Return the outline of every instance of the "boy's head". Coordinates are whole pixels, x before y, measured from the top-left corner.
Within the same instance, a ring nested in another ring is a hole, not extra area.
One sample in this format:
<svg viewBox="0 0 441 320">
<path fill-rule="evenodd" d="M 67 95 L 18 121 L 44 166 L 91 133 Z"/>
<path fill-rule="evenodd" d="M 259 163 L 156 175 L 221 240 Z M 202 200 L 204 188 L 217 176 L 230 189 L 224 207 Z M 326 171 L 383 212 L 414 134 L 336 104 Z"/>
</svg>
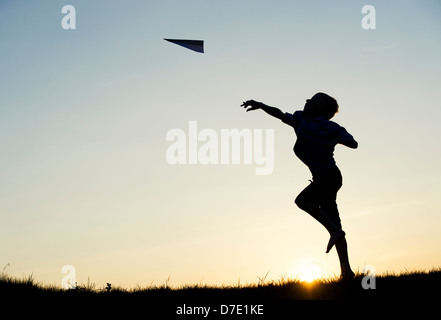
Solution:
<svg viewBox="0 0 441 320">
<path fill-rule="evenodd" d="M 307 100 L 304 107 L 304 111 L 305 115 L 310 116 L 323 116 L 328 120 L 332 118 L 338 111 L 339 107 L 337 101 L 332 97 L 324 93 L 318 92 L 320 93 L 315 94 L 312 98 Z"/>
</svg>

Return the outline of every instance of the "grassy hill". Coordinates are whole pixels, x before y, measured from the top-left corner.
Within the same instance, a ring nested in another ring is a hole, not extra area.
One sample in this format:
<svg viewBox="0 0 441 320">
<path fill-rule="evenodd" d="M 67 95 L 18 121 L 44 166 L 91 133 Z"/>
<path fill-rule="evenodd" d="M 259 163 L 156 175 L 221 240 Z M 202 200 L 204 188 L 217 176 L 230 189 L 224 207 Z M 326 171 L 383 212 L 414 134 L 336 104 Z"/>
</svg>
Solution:
<svg viewBox="0 0 441 320">
<path fill-rule="evenodd" d="M 167 285 L 134 289 L 110 288 L 95 289 L 92 285 L 79 285 L 76 289 L 66 290 L 60 288 L 39 285 L 32 277 L 17 279 L 3 274 L 0 278 L 0 294 L 3 307 L 17 303 L 24 307 L 32 305 L 45 310 L 58 310 L 63 313 L 72 310 L 88 310 L 87 315 L 94 309 L 97 313 L 115 315 L 116 310 L 127 312 L 133 311 L 162 314 L 164 319 L 185 317 L 190 318 L 228 319 L 234 317 L 255 319 L 266 318 L 272 319 L 275 314 L 283 314 L 291 312 L 297 308 L 306 308 L 311 312 L 319 312 L 310 302 L 305 304 L 305 300 L 341 300 L 363 308 L 371 305 L 380 306 L 386 302 L 391 307 L 391 301 L 400 301 L 401 308 L 411 306 L 404 302 L 427 302 L 441 297 L 439 293 L 441 282 L 441 267 L 427 272 L 408 272 L 397 275 L 392 274 L 378 275 L 373 279 L 363 279 L 365 275 L 358 275 L 348 283 L 335 280 L 320 280 L 310 283 L 287 279 L 244 286 L 216 286 L 191 285 L 178 288 L 171 288 Z M 335 309 L 336 304 L 322 302 L 325 306 L 323 310 Z M 362 285 L 364 280 L 372 289 L 364 289 Z M 205 315 L 202 307 L 209 308 L 211 313 Z M 264 314 L 259 314 L 259 310 Z"/>
</svg>

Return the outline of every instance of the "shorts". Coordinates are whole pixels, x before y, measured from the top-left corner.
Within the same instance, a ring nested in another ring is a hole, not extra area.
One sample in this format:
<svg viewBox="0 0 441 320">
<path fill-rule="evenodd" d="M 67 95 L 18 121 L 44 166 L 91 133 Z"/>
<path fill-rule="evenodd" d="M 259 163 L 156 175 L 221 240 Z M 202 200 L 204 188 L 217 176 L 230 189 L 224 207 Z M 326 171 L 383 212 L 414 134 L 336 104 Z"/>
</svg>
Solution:
<svg viewBox="0 0 441 320">
<path fill-rule="evenodd" d="M 313 180 L 297 197 L 295 201 L 300 208 L 302 203 L 313 203 L 319 206 L 332 221 L 341 229 L 342 227 L 336 200 L 338 191 L 342 185 L 342 176 L 340 170 L 336 167 L 323 170 L 313 176 Z"/>
</svg>

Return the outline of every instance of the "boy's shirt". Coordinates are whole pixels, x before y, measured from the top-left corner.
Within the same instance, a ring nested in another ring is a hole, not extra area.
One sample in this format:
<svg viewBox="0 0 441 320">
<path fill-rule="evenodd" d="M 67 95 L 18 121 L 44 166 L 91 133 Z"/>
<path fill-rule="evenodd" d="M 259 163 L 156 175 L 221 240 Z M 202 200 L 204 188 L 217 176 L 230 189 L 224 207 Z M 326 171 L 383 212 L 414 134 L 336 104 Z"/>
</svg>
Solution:
<svg viewBox="0 0 441 320">
<path fill-rule="evenodd" d="M 297 139 L 293 149 L 295 154 L 302 162 L 308 166 L 313 176 L 324 169 L 337 167 L 333 156 L 335 145 L 335 139 L 339 137 L 347 139 L 352 137 L 345 129 L 336 123 L 321 116 L 309 118 L 304 116 L 302 111 L 297 111 L 293 114 L 285 113 L 285 118 L 281 121 L 293 127 L 297 136 Z"/>
</svg>

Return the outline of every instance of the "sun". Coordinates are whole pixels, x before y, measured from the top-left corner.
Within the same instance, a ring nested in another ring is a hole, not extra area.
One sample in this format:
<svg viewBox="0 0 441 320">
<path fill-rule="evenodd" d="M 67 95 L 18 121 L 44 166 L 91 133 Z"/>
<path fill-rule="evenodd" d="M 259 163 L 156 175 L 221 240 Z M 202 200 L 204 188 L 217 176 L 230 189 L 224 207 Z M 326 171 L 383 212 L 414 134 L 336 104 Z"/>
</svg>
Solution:
<svg viewBox="0 0 441 320">
<path fill-rule="evenodd" d="M 302 281 L 310 283 L 314 281 L 323 277 L 323 269 L 321 264 L 317 262 L 313 262 L 308 264 L 307 264 L 302 268 L 300 273 L 299 275 L 300 281 Z"/>
</svg>

